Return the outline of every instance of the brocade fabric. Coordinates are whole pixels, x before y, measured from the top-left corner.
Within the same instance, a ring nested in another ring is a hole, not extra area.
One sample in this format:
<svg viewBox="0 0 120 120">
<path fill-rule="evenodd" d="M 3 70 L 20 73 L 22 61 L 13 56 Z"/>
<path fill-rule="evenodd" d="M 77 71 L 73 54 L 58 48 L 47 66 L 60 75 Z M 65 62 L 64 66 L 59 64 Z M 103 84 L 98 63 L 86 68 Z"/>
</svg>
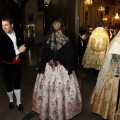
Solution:
<svg viewBox="0 0 120 120">
<path fill-rule="evenodd" d="M 93 68 L 97 70 L 100 70 L 102 65 L 104 61 L 105 56 L 107 49 L 107 48 L 109 44 L 109 38 L 107 33 L 105 29 L 101 27 L 99 27 L 95 29 L 92 33 L 89 39 L 84 55 L 82 62 L 83 67 L 86 68 Z"/>
<path fill-rule="evenodd" d="M 110 120 L 120 120 L 120 92 L 119 94 L 120 88 L 120 51 L 120 32 L 118 32 L 118 34 L 114 37 L 109 46 L 107 50 L 105 60 L 101 69 L 98 75 L 98 76 L 97 80 L 96 85 L 93 91 L 90 102 L 92 105 L 92 112 L 99 114 L 102 118 Z"/>
</svg>

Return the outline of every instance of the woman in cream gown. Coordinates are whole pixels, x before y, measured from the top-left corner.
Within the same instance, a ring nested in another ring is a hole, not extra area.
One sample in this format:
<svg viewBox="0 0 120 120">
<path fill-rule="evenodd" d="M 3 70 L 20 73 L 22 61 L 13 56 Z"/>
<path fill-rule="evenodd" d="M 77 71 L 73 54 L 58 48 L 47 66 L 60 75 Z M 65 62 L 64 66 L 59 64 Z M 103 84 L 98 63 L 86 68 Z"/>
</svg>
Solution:
<svg viewBox="0 0 120 120">
<path fill-rule="evenodd" d="M 100 24 L 99 22 L 99 26 L 96 28 L 94 30 L 90 36 L 90 38 L 89 38 L 87 46 L 82 60 L 82 64 L 84 68 L 88 68 L 90 69 L 92 68 L 96 70 L 100 70 L 102 65 L 103 64 L 106 53 L 107 48 L 109 44 L 109 38 L 108 34 L 104 28 L 103 27 L 103 23 Z"/>
<path fill-rule="evenodd" d="M 102 118 L 110 120 L 120 120 L 120 99 L 119 101 L 120 95 L 120 81 L 119 83 L 120 77 L 120 30 L 115 37 L 114 37 L 109 46 L 107 50 L 107 51 L 104 63 L 98 75 L 97 81 L 96 85 L 92 94 L 90 103 L 92 104 L 92 112 L 95 113 L 99 114 Z"/>
</svg>

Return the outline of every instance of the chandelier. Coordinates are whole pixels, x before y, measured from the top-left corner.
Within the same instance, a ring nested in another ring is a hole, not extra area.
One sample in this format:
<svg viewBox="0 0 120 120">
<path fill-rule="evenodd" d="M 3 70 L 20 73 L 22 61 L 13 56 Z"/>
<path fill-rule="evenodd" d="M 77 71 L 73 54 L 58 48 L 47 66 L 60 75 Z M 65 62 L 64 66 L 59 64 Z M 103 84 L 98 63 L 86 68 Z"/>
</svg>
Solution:
<svg viewBox="0 0 120 120">
<path fill-rule="evenodd" d="M 117 12 L 114 18 L 116 19 L 119 19 L 119 16 Z"/>
<path fill-rule="evenodd" d="M 92 0 L 86 0 L 83 2 L 87 5 L 92 5 L 93 4 Z"/>
<path fill-rule="evenodd" d="M 101 5 L 98 9 L 98 11 L 102 12 L 106 10 L 105 9 L 104 6 Z"/>
<path fill-rule="evenodd" d="M 47 6 L 49 5 L 50 1 L 51 0 L 44 0 L 44 5 Z"/>
</svg>

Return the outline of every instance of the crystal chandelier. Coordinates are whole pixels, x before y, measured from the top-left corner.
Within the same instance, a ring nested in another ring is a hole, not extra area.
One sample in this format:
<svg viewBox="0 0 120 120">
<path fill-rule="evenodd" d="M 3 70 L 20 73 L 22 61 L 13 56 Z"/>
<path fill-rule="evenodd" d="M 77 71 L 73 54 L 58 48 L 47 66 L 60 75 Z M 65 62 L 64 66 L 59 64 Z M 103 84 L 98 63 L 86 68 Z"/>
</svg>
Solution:
<svg viewBox="0 0 120 120">
<path fill-rule="evenodd" d="M 98 9 L 98 11 L 102 12 L 106 10 L 105 9 L 104 6 L 101 5 Z"/>
<path fill-rule="evenodd" d="M 114 18 L 116 19 L 119 19 L 119 16 L 117 12 Z"/>
<path fill-rule="evenodd" d="M 93 4 L 92 0 L 86 0 L 83 2 L 87 5 L 92 5 Z"/>
<path fill-rule="evenodd" d="M 44 0 L 44 5 L 47 6 L 49 5 L 50 1 L 51 0 Z"/>
</svg>

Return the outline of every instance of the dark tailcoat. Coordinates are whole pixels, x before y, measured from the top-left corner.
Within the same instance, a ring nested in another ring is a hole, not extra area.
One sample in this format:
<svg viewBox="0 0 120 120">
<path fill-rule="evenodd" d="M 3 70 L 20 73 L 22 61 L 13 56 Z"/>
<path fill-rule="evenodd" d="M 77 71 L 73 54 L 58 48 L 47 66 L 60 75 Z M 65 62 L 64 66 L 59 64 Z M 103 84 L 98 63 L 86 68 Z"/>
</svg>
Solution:
<svg viewBox="0 0 120 120">
<path fill-rule="evenodd" d="M 16 57 L 16 56 L 13 43 L 9 36 L 4 32 L 1 32 L 0 35 L 0 52 L 1 60 L 4 61 L 12 63 L 11 62 L 13 61 L 14 57 Z M 17 48 L 18 47 L 19 47 L 24 44 L 25 44 L 23 38 L 20 33 L 16 32 L 15 31 L 16 37 Z M 20 59 L 23 59 L 23 55 L 21 53 L 20 55 Z"/>
</svg>

